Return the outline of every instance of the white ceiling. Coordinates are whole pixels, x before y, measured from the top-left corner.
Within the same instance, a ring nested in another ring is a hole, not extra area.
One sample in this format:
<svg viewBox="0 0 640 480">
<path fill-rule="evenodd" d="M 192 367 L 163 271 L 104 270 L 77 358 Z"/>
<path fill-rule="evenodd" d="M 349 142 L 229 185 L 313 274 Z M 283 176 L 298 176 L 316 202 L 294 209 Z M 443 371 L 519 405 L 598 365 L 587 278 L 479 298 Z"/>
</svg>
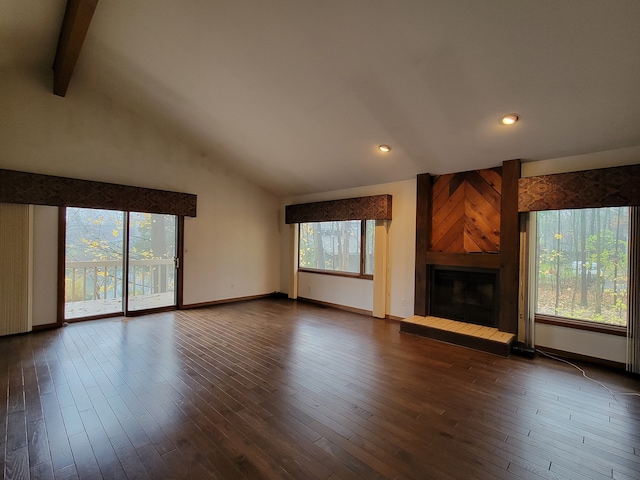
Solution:
<svg viewBox="0 0 640 480">
<path fill-rule="evenodd" d="M 96 89 L 161 126 L 168 127 L 211 158 L 225 163 L 280 196 L 317 192 L 412 178 L 419 173 L 445 173 L 496 166 L 509 159 L 538 160 L 640 145 L 640 0 L 625 0 L 103 0 L 99 2 L 67 95 L 74 95 L 74 85 Z M 52 64 L 66 0 L 2 0 L 0 7 L 0 66 L 46 67 Z M 511 129 L 498 123 L 501 115 L 517 111 L 522 120 Z M 386 156 L 375 147 L 384 142 L 394 147 Z"/>
</svg>

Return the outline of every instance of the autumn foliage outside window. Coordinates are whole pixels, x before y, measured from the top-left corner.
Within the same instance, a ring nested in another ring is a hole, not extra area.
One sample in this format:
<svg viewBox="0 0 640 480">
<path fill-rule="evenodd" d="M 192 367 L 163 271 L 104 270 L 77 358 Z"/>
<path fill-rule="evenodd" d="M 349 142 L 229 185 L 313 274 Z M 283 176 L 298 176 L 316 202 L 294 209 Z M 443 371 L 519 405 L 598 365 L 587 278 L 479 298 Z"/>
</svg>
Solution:
<svg viewBox="0 0 640 480">
<path fill-rule="evenodd" d="M 373 269 L 375 226 L 375 220 L 353 220 L 349 221 L 300 223 L 299 248 L 299 268 L 303 270 L 310 270 L 324 272 L 342 273 L 365 277 L 373 275 Z"/>
<path fill-rule="evenodd" d="M 537 213 L 537 283 L 536 314 L 582 320 L 610 325 L 627 326 L 629 216 L 628 206 L 590 209 L 547 211 Z"/>
</svg>

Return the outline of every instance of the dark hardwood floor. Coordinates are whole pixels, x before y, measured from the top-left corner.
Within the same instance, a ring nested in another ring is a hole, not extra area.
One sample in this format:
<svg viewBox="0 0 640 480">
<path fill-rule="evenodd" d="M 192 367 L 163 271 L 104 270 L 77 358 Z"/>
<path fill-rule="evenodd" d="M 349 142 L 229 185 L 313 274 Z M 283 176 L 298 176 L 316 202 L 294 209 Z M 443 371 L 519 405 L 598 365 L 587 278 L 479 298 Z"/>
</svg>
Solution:
<svg viewBox="0 0 640 480">
<path fill-rule="evenodd" d="M 0 386 L 6 393 L 6 401 L 0 407 L 0 457 L 5 479 L 183 478 L 193 480 L 213 478 L 378 479 L 640 479 L 640 397 L 612 397 L 605 389 L 584 378 L 573 367 L 539 356 L 535 359 L 503 358 L 398 332 L 398 324 L 300 302 L 271 299 L 128 319 L 110 319 L 73 324 L 65 328 L 0 339 Z M 622 374 L 586 366 L 588 372 L 617 391 L 639 390 L 639 382 Z"/>
</svg>

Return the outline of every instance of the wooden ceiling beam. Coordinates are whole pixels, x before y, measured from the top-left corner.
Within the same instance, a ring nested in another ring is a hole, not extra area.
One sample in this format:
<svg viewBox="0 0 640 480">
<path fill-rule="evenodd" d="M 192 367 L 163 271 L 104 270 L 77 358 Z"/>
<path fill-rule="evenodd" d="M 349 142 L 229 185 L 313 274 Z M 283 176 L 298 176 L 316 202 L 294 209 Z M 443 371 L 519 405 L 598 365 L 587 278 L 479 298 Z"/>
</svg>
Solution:
<svg viewBox="0 0 640 480">
<path fill-rule="evenodd" d="M 54 85 L 53 90 L 55 95 L 64 97 L 66 93 L 78 58 L 95 10 L 98 0 L 68 0 L 62 24 L 53 68 L 54 72 Z"/>
</svg>

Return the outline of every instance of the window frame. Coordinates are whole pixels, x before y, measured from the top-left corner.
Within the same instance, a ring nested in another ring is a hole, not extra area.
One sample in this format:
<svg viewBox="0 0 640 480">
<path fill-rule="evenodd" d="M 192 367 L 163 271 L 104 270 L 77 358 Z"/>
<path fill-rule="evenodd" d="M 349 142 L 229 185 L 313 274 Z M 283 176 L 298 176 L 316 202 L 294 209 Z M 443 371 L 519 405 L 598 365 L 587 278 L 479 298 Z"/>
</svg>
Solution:
<svg viewBox="0 0 640 480">
<path fill-rule="evenodd" d="M 534 318 L 536 323 L 558 326 L 574 329 L 618 336 L 626 336 L 628 327 L 624 326 L 614 325 L 585 320 L 535 313 Z"/>
<path fill-rule="evenodd" d="M 629 318 L 627 318 L 627 325 L 622 326 L 582 319 L 571 318 L 558 315 L 554 315 L 536 312 L 537 306 L 537 295 L 538 283 L 537 266 L 533 271 L 533 278 L 535 285 L 535 299 L 533 307 L 533 315 L 535 323 L 562 327 L 579 330 L 611 335 L 618 336 L 627 336 L 628 330 Z M 637 247 L 637 245 L 640 241 L 640 236 L 634 236 L 630 228 L 628 240 L 628 252 Z M 539 233 L 536 219 L 536 225 L 534 231 L 535 237 L 534 250 L 536 258 L 538 254 L 538 245 Z M 584 209 L 601 208 L 607 207 L 584 207 Z M 541 212 L 529 212 L 535 215 Z M 629 211 L 629 217 L 631 217 L 631 211 Z M 578 208 L 577 210 L 582 210 L 582 208 Z M 566 209 L 557 209 L 560 210 L 568 210 Z M 628 268 L 632 268 L 630 264 Z"/>
<path fill-rule="evenodd" d="M 373 280 L 374 275 L 365 273 L 366 236 L 366 219 L 360 219 L 360 246 L 359 273 L 336 270 L 326 270 L 300 266 L 300 231 L 303 223 L 327 223 L 325 222 L 306 222 L 298 223 L 297 262 L 298 271 L 312 273 L 335 276 L 341 277 L 365 279 L 368 280 Z"/>
</svg>

